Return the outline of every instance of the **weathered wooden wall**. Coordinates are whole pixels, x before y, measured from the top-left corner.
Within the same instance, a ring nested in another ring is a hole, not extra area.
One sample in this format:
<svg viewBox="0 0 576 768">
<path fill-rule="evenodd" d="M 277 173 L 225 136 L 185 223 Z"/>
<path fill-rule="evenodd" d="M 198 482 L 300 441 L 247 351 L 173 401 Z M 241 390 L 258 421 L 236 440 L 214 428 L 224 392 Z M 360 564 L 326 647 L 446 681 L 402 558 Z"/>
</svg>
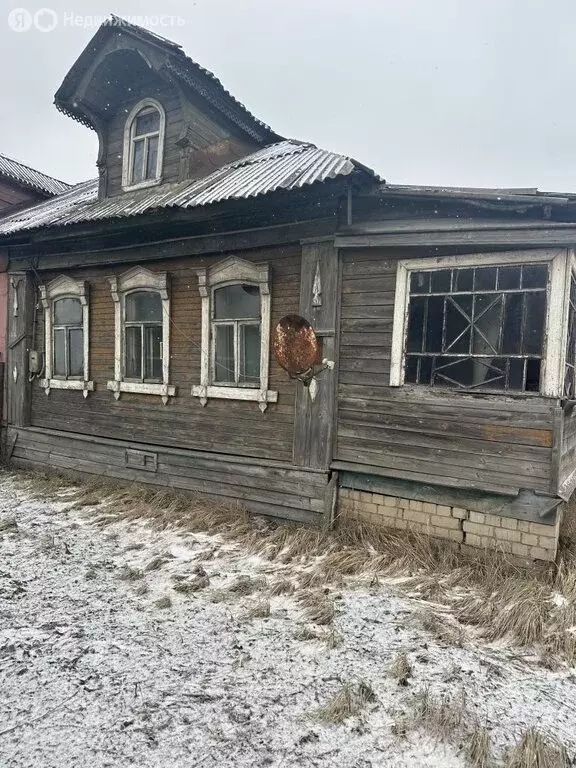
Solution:
<svg viewBox="0 0 576 768">
<path fill-rule="evenodd" d="M 223 456 L 195 450 L 176 449 L 149 443 L 131 442 L 60 431 L 50 431 L 34 428 L 11 428 L 8 432 L 8 444 L 13 447 L 11 460 L 14 466 L 27 469 L 48 468 L 71 476 L 96 475 L 123 482 L 137 482 L 235 504 L 253 513 L 316 525 L 322 522 L 327 502 L 332 496 L 327 474 L 267 461 L 257 461 L 239 456 Z M 148 459 L 145 465 L 141 463 L 143 451 Z"/>
<path fill-rule="evenodd" d="M 0 211 L 7 216 L 10 208 L 22 207 L 27 204 L 31 204 L 42 199 L 42 196 L 32 191 L 27 191 L 13 184 L 0 179 Z"/>
<path fill-rule="evenodd" d="M 552 452 L 554 411 L 558 403 L 535 397 L 506 397 L 443 392 L 411 387 L 388 387 L 389 377 L 396 267 L 398 259 L 410 257 L 399 249 L 348 249 L 343 252 L 340 363 L 338 405 L 338 424 L 334 466 L 427 483 L 509 493 L 523 487 L 549 493 L 553 482 Z"/>
<path fill-rule="evenodd" d="M 169 272 L 171 299 L 170 383 L 177 387 L 177 394 L 165 407 L 158 396 L 123 394 L 117 401 L 105 384 L 114 378 L 114 308 L 107 276 L 124 272 L 126 267 L 104 267 L 69 271 L 73 276 L 88 281 L 90 290 L 90 376 L 97 390 L 84 399 L 81 392 L 52 389 L 48 397 L 37 381 L 33 385 L 32 426 L 144 443 L 291 462 L 293 453 L 295 383 L 271 360 L 269 388 L 279 392 L 278 403 L 269 405 L 265 413 L 261 413 L 257 403 L 211 399 L 204 408 L 191 393 L 192 386 L 200 381 L 201 306 L 196 269 L 209 265 L 231 254 L 221 256 L 184 258 L 146 264 L 147 268 Z M 283 315 L 299 310 L 300 246 L 292 245 L 236 254 L 250 260 L 268 262 L 271 270 L 272 329 Z M 44 332 L 41 314 L 38 312 L 36 342 L 38 349 L 43 349 Z M 58 273 L 45 274 L 46 282 Z"/>
</svg>

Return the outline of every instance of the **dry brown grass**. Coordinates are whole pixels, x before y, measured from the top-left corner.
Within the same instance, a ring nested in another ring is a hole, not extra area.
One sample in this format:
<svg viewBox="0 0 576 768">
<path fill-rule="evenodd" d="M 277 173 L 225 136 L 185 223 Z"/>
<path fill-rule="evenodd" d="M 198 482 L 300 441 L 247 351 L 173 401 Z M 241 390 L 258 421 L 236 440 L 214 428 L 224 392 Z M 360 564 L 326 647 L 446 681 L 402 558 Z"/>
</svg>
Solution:
<svg viewBox="0 0 576 768">
<path fill-rule="evenodd" d="M 506 768 L 569 768 L 571 762 L 564 746 L 554 737 L 535 728 L 530 728 L 524 734 L 519 744 L 508 752 L 505 764 Z"/>
<path fill-rule="evenodd" d="M 457 621 L 448 615 L 444 614 L 440 617 L 430 609 L 425 609 L 416 616 L 420 621 L 423 628 L 434 635 L 443 644 L 459 647 L 463 646 L 465 639 L 464 630 Z"/>
<path fill-rule="evenodd" d="M 142 579 L 144 575 L 142 570 L 130 567 L 131 566 L 125 566 L 121 568 L 118 574 L 118 578 L 124 581 L 136 581 Z"/>
<path fill-rule="evenodd" d="M 245 614 L 245 617 L 249 619 L 264 618 L 269 618 L 271 613 L 271 609 L 270 600 L 262 598 L 258 600 L 252 605 L 248 609 Z"/>
<path fill-rule="evenodd" d="M 392 662 L 388 671 L 389 676 L 395 679 L 399 685 L 404 686 L 408 684 L 408 680 L 412 675 L 412 667 L 405 652 L 397 653 Z"/>
<path fill-rule="evenodd" d="M 309 591 L 298 594 L 297 600 L 304 610 L 308 621 L 321 625 L 327 625 L 333 622 L 335 614 L 334 600 L 324 592 L 320 591 Z"/>
<path fill-rule="evenodd" d="M 263 577 L 251 577 L 248 575 L 239 575 L 228 588 L 229 592 L 240 595 L 249 595 L 255 592 L 261 591 L 265 589 L 267 585 L 266 579 Z"/>
<path fill-rule="evenodd" d="M 360 524 L 343 523 L 332 533 L 299 526 L 254 522 L 239 505 L 196 499 L 186 495 L 134 485 L 126 487 L 111 483 L 104 478 L 93 478 L 68 494 L 77 506 L 98 506 L 101 523 L 124 519 L 145 519 L 160 527 L 172 526 L 191 531 L 207 531 L 235 541 L 254 553 L 291 565 L 297 574 L 301 587 L 318 589 L 346 576 L 364 576 L 373 584 L 387 577 L 394 577 L 398 588 L 425 599 L 433 599 L 453 611 L 461 623 L 475 625 L 492 640 L 507 637 L 520 644 L 539 644 L 547 658 L 557 656 L 570 662 L 576 661 L 576 635 L 569 630 L 576 622 L 576 554 L 565 552 L 558 567 L 541 570 L 522 568 L 517 561 L 495 552 L 469 549 L 460 551 L 449 543 L 421 535 Z M 60 493 L 67 483 L 62 477 L 31 474 L 21 476 L 29 490 L 43 495 Z M 435 630 L 437 637 L 444 642 L 460 644 L 464 638 L 455 624 L 444 631 Z M 318 621 L 331 623 L 334 608 L 327 599 L 319 608 Z M 554 592 L 565 598 L 565 602 L 551 600 Z"/>
<path fill-rule="evenodd" d="M 190 595 L 205 589 L 209 586 L 210 582 L 209 577 L 198 575 L 192 578 L 177 582 L 173 587 L 174 591 L 186 595 Z"/>
<path fill-rule="evenodd" d="M 343 685 L 333 698 L 324 706 L 316 710 L 315 715 L 317 719 L 327 723 L 340 724 L 350 717 L 358 715 L 370 703 L 372 703 L 377 699 L 370 685 L 364 682 L 361 682 L 355 686 L 348 684 Z"/>
<path fill-rule="evenodd" d="M 483 726 L 477 726 L 472 733 L 465 750 L 466 757 L 471 768 L 493 768 L 495 764 L 491 736 L 487 728 Z"/>
<path fill-rule="evenodd" d="M 167 596 L 163 596 L 155 601 L 154 604 L 158 609 L 169 609 L 172 605 L 171 599 Z"/>
<path fill-rule="evenodd" d="M 449 740 L 462 735 L 464 723 L 467 728 L 471 720 L 467 712 L 465 695 L 463 689 L 452 695 L 447 693 L 433 694 L 427 686 L 406 702 L 406 706 L 402 709 L 393 713 L 395 722 L 392 731 L 398 735 L 405 735 L 409 730 L 424 729 L 440 740 Z"/>
<path fill-rule="evenodd" d="M 0 520 L 0 533 L 14 533 L 18 531 L 18 525 L 16 519 L 13 517 L 2 517 Z"/>
<path fill-rule="evenodd" d="M 293 583 L 289 579 L 281 578 L 272 583 L 270 590 L 270 594 L 273 596 L 286 595 L 290 595 L 294 593 L 295 587 Z"/>
</svg>

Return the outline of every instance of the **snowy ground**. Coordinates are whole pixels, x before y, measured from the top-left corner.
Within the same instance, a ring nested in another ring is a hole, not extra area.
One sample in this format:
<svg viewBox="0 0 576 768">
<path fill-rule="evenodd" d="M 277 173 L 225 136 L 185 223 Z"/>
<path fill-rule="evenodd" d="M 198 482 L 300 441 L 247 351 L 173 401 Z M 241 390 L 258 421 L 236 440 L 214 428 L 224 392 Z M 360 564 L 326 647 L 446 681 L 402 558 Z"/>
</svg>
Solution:
<svg viewBox="0 0 576 768">
<path fill-rule="evenodd" d="M 385 582 L 374 586 L 351 581 L 332 590 L 336 606 L 335 628 L 342 641 L 335 649 L 321 639 L 303 640 L 297 636 L 307 622 L 296 596 L 272 597 L 269 618 L 249 618 L 247 614 L 268 592 L 262 580 L 259 593 L 244 595 L 230 590 L 240 575 L 274 581 L 281 570 L 290 577 L 290 566 L 271 564 L 213 536 L 154 530 L 141 523 L 117 523 L 103 527 L 94 524 L 94 510 L 72 511 L 67 503 L 40 502 L 27 495 L 19 479 L 4 473 L 0 477 L 0 521 L 15 517 L 18 526 L 0 531 L 0 767 L 5 768 L 117 768 L 244 767 L 331 766 L 359 768 L 374 766 L 455 768 L 467 765 L 460 737 L 455 732 L 445 741 L 421 727 L 398 736 L 398 713 L 428 685 L 432 693 L 466 694 L 467 710 L 490 728 L 498 752 L 518 739 L 527 726 L 535 725 L 556 735 L 574 752 L 576 745 L 576 669 L 546 670 L 528 655 L 502 644 L 489 646 L 469 637 L 462 648 L 444 645 L 421 627 L 422 602 L 403 597 Z M 316 713 L 347 683 L 354 685 L 368 683 L 376 697 L 359 713 L 338 726 L 321 721 Z M 405 650 L 414 670 L 407 686 L 399 686 L 388 670 L 397 652 Z M 173 589 L 192 580 L 204 588 L 188 594 Z"/>
</svg>

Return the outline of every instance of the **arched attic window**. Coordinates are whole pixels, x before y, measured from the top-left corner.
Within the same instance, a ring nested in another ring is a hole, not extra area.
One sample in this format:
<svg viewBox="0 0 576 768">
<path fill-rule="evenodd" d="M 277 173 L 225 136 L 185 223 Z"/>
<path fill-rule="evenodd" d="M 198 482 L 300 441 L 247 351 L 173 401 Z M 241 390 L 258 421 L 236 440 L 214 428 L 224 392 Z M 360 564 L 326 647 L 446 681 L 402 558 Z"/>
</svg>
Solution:
<svg viewBox="0 0 576 768">
<path fill-rule="evenodd" d="M 137 104 L 131 111 L 126 121 L 124 133 L 123 178 L 123 189 L 127 190 L 155 185 L 161 183 L 162 175 L 166 118 L 164 110 L 160 103 L 152 99 L 145 99 Z"/>
</svg>

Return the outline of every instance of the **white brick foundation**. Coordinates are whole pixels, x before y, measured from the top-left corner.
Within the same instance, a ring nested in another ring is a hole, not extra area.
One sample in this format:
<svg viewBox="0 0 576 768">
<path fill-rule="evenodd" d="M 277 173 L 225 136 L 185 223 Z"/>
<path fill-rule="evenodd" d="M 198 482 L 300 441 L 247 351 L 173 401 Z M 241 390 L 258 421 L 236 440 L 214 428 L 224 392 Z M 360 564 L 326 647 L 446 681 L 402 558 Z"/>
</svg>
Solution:
<svg viewBox="0 0 576 768">
<path fill-rule="evenodd" d="M 481 513 L 461 508 L 344 488 L 339 488 L 339 515 L 347 520 L 353 520 L 421 533 L 474 547 L 493 549 L 525 558 L 553 561 L 556 557 L 558 543 L 560 516 L 556 525 L 527 522 L 501 516 Z"/>
</svg>

